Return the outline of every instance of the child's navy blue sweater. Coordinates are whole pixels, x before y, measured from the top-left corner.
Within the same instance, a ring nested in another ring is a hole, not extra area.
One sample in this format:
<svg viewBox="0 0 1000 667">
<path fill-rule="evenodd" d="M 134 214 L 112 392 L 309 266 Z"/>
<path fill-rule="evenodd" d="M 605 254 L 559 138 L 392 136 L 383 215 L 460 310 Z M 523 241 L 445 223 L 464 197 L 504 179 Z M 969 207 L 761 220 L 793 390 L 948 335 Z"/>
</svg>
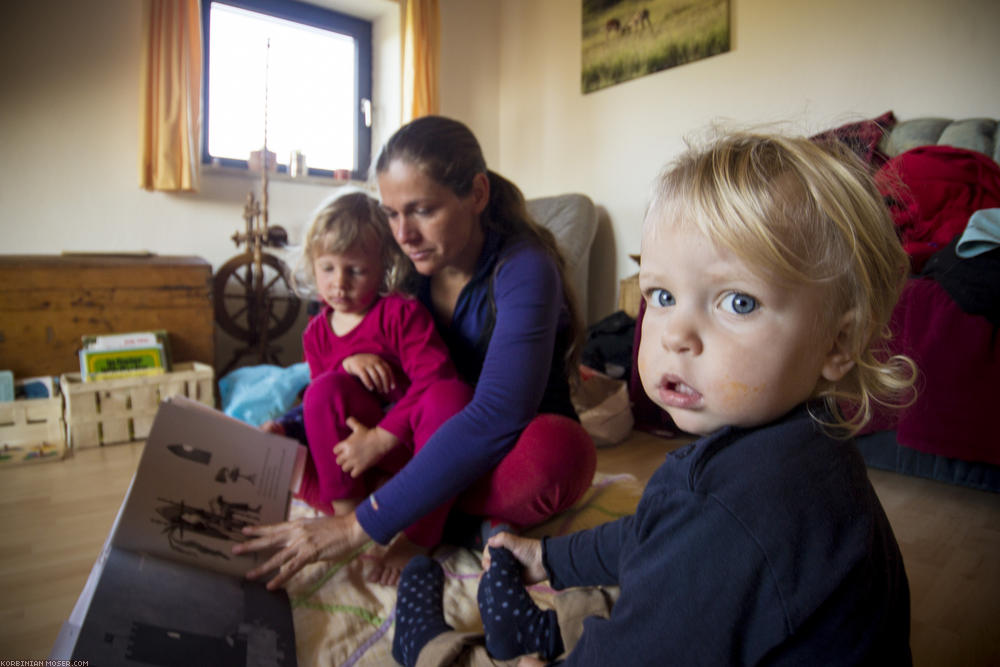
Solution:
<svg viewBox="0 0 1000 667">
<path fill-rule="evenodd" d="M 634 515 L 579 533 L 544 540 L 544 559 L 554 587 L 619 584 L 622 592 L 609 619 L 587 618 L 583 637 L 564 663 L 568 665 L 751 665 L 909 665 L 910 594 L 901 555 L 888 520 L 868 479 L 864 463 L 854 444 L 825 437 L 802 407 L 773 424 L 753 430 L 726 428 L 672 453 L 651 478 Z"/>
</svg>

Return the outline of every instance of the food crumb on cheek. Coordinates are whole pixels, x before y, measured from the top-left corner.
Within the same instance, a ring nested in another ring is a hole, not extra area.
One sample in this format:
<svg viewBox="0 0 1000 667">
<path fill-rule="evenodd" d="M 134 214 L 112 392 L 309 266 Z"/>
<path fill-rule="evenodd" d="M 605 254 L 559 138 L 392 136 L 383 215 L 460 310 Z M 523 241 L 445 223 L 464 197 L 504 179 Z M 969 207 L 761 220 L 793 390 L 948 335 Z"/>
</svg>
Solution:
<svg viewBox="0 0 1000 667">
<path fill-rule="evenodd" d="M 736 381 L 727 381 L 720 386 L 720 397 L 723 403 L 730 405 L 739 403 L 751 396 L 759 393 L 764 389 L 765 385 L 751 386 L 745 383 Z"/>
</svg>

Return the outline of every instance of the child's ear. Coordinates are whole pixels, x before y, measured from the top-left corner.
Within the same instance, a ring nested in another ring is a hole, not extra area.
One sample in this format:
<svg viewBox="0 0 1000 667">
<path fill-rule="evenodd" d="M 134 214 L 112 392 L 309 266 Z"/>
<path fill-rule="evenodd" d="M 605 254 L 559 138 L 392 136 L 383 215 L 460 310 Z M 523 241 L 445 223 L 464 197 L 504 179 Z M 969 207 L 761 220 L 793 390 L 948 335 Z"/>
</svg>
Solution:
<svg viewBox="0 0 1000 667">
<path fill-rule="evenodd" d="M 829 382 L 836 382 L 842 379 L 854 366 L 855 362 L 851 354 L 851 335 L 856 325 L 857 313 L 854 309 L 844 314 L 840 320 L 836 334 L 832 342 L 831 347 L 826 356 L 821 371 L 822 377 Z"/>
</svg>

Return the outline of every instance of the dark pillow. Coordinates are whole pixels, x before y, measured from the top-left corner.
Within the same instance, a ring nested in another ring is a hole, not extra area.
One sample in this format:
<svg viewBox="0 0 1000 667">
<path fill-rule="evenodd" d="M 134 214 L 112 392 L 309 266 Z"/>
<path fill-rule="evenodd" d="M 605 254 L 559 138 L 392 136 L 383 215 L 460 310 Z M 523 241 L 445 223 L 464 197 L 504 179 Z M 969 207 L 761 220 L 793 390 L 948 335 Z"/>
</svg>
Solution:
<svg viewBox="0 0 1000 667">
<path fill-rule="evenodd" d="M 879 144 L 885 134 L 896 124 L 896 120 L 891 110 L 875 118 L 846 124 L 810 137 L 815 141 L 821 142 L 830 141 L 841 141 L 849 147 L 874 171 L 883 165 L 889 159 L 879 148 Z"/>
</svg>

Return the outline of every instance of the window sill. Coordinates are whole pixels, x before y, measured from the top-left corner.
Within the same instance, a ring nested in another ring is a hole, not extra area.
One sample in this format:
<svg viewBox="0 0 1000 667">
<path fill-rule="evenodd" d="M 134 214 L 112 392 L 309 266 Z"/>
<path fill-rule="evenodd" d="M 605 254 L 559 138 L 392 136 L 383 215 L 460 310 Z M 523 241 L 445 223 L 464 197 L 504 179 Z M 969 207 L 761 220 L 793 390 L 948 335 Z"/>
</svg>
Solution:
<svg viewBox="0 0 1000 667">
<path fill-rule="evenodd" d="M 268 178 L 269 182 L 275 182 L 318 185 L 327 187 L 336 186 L 351 185 L 364 188 L 368 184 L 364 182 L 351 179 L 339 179 L 332 176 L 317 176 L 309 175 L 293 177 L 286 172 L 270 171 Z M 205 175 L 220 176 L 231 178 L 236 178 L 255 183 L 261 181 L 261 172 L 251 171 L 243 167 L 236 167 L 207 163 L 202 163 L 200 172 Z"/>
</svg>

